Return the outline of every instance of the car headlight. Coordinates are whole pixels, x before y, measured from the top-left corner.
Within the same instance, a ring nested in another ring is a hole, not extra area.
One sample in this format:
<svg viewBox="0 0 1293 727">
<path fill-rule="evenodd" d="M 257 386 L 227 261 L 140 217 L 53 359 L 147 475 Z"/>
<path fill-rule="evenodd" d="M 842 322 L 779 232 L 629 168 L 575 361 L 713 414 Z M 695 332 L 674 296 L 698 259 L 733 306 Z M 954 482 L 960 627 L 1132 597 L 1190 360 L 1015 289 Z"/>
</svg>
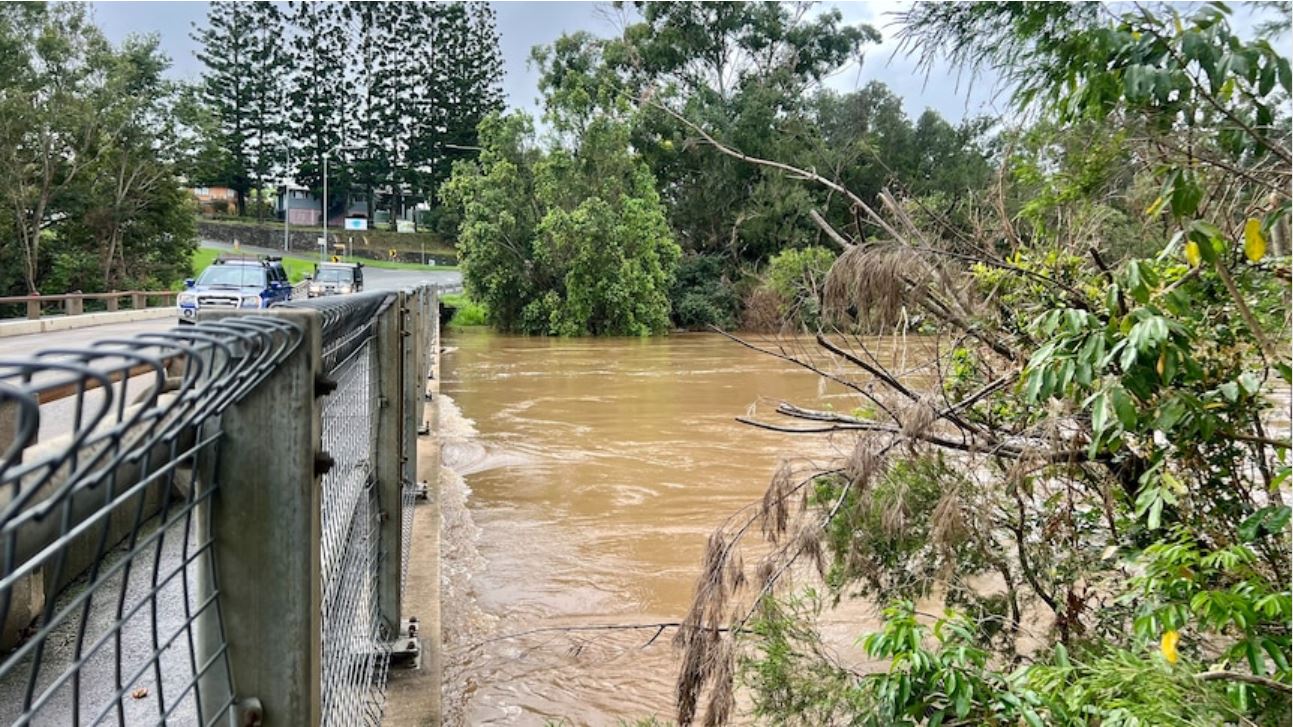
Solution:
<svg viewBox="0 0 1293 727">
<path fill-rule="evenodd" d="M 183 306 L 196 304 L 197 300 L 196 294 L 190 293 L 180 293 L 177 298 L 177 304 Z"/>
<path fill-rule="evenodd" d="M 241 302 L 241 307 L 246 308 L 259 308 L 261 304 L 261 298 L 257 295 L 252 295 L 250 296 L 243 296 Z"/>
<path fill-rule="evenodd" d="M 309 284 L 308 289 L 312 292 L 319 292 L 322 290 L 322 286 L 317 284 Z"/>
<path fill-rule="evenodd" d="M 352 290 L 352 286 L 344 284 L 339 286 L 339 292 L 346 294 L 350 293 Z"/>
</svg>

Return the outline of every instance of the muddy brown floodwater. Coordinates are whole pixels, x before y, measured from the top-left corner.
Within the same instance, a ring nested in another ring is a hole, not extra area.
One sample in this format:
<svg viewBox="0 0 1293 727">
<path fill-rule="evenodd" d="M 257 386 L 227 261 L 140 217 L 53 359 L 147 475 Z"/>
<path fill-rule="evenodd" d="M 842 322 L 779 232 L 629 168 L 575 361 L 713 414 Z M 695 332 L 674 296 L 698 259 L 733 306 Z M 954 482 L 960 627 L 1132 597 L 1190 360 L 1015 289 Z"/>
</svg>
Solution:
<svg viewBox="0 0 1293 727">
<path fill-rule="evenodd" d="M 783 455 L 827 456 L 835 445 L 754 429 L 734 421 L 758 400 L 785 400 L 848 411 L 855 401 L 802 369 L 744 348 L 716 334 L 684 334 L 652 339 L 555 339 L 470 332 L 453 332 L 446 341 L 441 417 L 449 475 L 444 485 L 445 543 L 446 720 L 451 724 L 614 724 L 655 716 L 669 722 L 674 710 L 672 690 L 677 658 L 669 630 L 648 645 L 655 631 L 560 631 L 560 627 L 678 621 L 687 609 L 706 537 L 724 517 L 759 498 Z M 894 350 L 882 340 L 873 350 Z"/>
</svg>

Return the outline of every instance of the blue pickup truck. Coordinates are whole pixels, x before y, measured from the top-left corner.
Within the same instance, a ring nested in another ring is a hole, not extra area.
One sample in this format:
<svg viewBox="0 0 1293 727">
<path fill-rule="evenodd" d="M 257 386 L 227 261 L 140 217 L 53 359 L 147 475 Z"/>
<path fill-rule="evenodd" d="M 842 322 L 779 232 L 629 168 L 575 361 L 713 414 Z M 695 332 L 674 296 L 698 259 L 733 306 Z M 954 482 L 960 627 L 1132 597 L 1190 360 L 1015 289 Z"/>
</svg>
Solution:
<svg viewBox="0 0 1293 727">
<path fill-rule="evenodd" d="M 216 260 L 195 279 L 185 280 L 186 289 L 177 296 L 178 315 L 180 323 L 195 323 L 199 310 L 260 309 L 276 306 L 289 301 L 293 291 L 279 257 L 223 257 Z"/>
</svg>

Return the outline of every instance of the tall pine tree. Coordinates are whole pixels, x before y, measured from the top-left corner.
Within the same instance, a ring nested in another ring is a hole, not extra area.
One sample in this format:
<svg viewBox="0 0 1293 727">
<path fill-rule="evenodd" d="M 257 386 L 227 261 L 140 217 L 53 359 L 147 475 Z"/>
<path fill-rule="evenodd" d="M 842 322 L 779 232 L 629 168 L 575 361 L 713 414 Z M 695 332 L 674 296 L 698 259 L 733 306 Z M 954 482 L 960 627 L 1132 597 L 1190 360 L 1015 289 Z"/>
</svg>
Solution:
<svg viewBox="0 0 1293 727">
<path fill-rule="evenodd" d="M 208 68 L 202 83 L 203 97 L 218 123 L 219 147 L 224 150 L 227 183 L 238 192 L 240 209 L 245 210 L 248 190 L 263 187 L 282 163 L 286 145 L 294 148 L 292 168 L 284 171 L 317 193 L 321 193 L 325 158 L 328 166 L 329 211 L 355 186 L 368 194 L 370 216 L 382 205 L 398 217 L 409 203 L 432 202 L 456 159 L 474 157 L 479 121 L 502 106 L 502 58 L 493 9 L 486 3 L 329 3 L 291 2 L 287 14 L 267 0 L 246 3 L 216 2 L 210 8 L 207 26 L 193 35 L 204 45 L 199 55 Z"/>
<path fill-rule="evenodd" d="M 289 45 L 289 54 L 294 70 L 289 95 L 288 126 L 294 142 L 296 181 L 321 195 L 326 159 L 330 200 L 324 206 L 330 211 L 335 200 L 345 198 L 351 179 L 342 147 L 353 142 L 347 135 L 354 112 L 354 86 L 347 67 L 347 56 L 350 52 L 348 26 L 341 4 L 322 2 L 293 2 L 291 17 L 296 30 Z"/>
<path fill-rule="evenodd" d="M 501 82 L 503 73 L 502 59 L 494 12 L 486 2 L 440 4 L 434 5 L 435 21 L 434 51 L 422 71 L 428 86 L 425 108 L 416 129 L 415 140 L 421 183 L 420 190 L 425 198 L 433 200 L 441 184 L 448 178 L 454 161 L 476 156 L 478 123 L 488 114 L 502 108 Z"/>
<path fill-rule="evenodd" d="M 245 210 L 246 198 L 252 182 L 251 153 L 248 142 L 254 123 L 251 74 L 253 65 L 251 59 L 254 42 L 250 5 L 239 2 L 211 2 L 208 10 L 207 25 L 191 35 L 202 47 L 195 55 L 207 67 L 202 76 L 202 99 L 211 109 L 216 120 L 220 146 L 225 150 L 228 160 L 227 179 L 222 180 L 236 192 L 239 213 Z"/>
<path fill-rule="evenodd" d="M 400 11 L 400 3 L 370 2 L 347 2 L 343 14 L 354 31 L 355 52 L 348 54 L 353 66 L 351 73 L 358 85 L 355 107 L 356 134 L 359 150 L 351 165 L 356 185 L 366 193 L 368 218 L 373 218 L 377 192 L 390 178 L 391 160 L 382 136 L 381 110 L 385 103 L 386 91 L 393 79 L 390 66 L 391 56 L 390 49 L 396 45 L 391 29 L 395 17 Z"/>
<path fill-rule="evenodd" d="M 251 71 L 247 77 L 252 123 L 248 141 L 251 178 L 257 193 L 257 217 L 262 220 L 267 207 L 263 196 L 276 170 L 286 172 L 286 110 L 285 105 L 286 81 L 290 67 L 284 40 L 285 23 L 282 13 L 275 4 L 266 0 L 255 0 L 247 10 L 253 30 L 249 58 Z"/>
</svg>

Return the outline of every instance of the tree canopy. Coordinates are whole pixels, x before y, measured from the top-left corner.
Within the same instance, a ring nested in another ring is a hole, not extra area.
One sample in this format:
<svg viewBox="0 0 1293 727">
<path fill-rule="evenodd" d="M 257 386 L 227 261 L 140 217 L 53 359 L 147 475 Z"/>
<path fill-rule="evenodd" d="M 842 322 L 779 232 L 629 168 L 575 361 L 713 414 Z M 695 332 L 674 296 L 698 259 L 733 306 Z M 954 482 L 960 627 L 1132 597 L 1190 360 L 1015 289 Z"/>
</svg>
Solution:
<svg viewBox="0 0 1293 727">
<path fill-rule="evenodd" d="M 156 38 L 133 38 L 114 48 L 90 22 L 83 7 L 72 4 L 17 3 L 0 7 L 0 186 L 5 213 L 0 224 L 0 255 L 16 263 L 0 267 L 0 289 L 17 292 L 84 290 L 88 292 L 125 287 L 151 288 L 168 285 L 188 269 L 188 253 L 194 246 L 193 217 L 169 156 L 173 127 L 168 124 L 175 87 L 162 76 L 169 63 L 158 51 Z"/>
</svg>

